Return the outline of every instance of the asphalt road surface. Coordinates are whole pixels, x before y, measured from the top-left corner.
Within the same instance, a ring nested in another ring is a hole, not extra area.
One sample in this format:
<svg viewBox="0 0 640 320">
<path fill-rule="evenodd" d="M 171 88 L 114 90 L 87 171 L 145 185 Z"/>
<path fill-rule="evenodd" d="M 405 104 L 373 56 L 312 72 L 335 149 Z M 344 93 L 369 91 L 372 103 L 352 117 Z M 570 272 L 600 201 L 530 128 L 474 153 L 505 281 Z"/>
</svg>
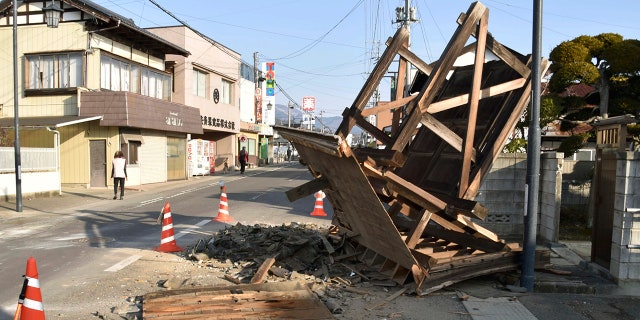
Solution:
<svg viewBox="0 0 640 320">
<path fill-rule="evenodd" d="M 142 186 L 142 191 L 126 190 L 125 200 L 112 200 L 112 192 L 108 190 L 66 190 L 63 196 L 50 199 L 24 200 L 24 213 L 7 214 L 13 218 L 5 218 L 0 228 L 0 286 L 0 319 L 9 319 L 13 314 L 22 283 L 27 259 L 31 256 L 36 257 L 40 280 L 40 287 L 48 289 L 43 295 L 51 297 L 68 288 L 100 277 L 102 273 L 108 273 L 123 269 L 141 257 L 127 249 L 151 250 L 160 244 L 161 225 L 156 222 L 166 202 L 170 205 L 175 236 L 179 245 L 190 244 L 228 225 L 213 220 L 218 214 L 220 200 L 221 184 L 225 184 L 230 216 L 234 221 L 229 224 L 280 224 L 293 221 L 329 225 L 331 217 L 331 205 L 324 204 L 328 217 L 310 217 L 316 198 L 309 196 L 293 203 L 288 201 L 285 192 L 306 182 L 312 178 L 307 169 L 296 162 L 283 165 L 256 170 L 248 170 L 244 175 L 234 174 L 195 177 L 187 181 L 170 183 L 154 186 Z M 11 204 L 4 203 L 3 213 L 11 210 Z"/>
</svg>

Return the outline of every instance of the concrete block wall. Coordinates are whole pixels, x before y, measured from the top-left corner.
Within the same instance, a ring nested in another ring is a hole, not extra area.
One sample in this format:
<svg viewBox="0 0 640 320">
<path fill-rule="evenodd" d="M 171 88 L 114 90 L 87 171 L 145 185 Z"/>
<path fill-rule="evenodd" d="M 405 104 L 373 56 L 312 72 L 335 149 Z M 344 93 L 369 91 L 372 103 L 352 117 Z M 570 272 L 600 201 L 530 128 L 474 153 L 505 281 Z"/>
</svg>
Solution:
<svg viewBox="0 0 640 320">
<path fill-rule="evenodd" d="M 614 208 L 614 213 L 611 255 L 610 273 L 617 281 L 620 286 L 628 282 L 636 282 L 640 281 L 640 152 L 617 152 L 616 185 Z"/>
<path fill-rule="evenodd" d="M 547 243 L 555 243 L 559 241 L 559 236 L 560 214 L 562 199 L 562 183 L 563 161 L 564 153 L 551 152 L 542 154 L 541 162 L 539 208 L 539 225 L 538 238 L 540 242 Z"/>
<path fill-rule="evenodd" d="M 524 231 L 524 222 L 526 179 L 527 155 L 520 153 L 502 153 L 494 162 L 490 172 L 486 175 L 475 199 L 489 210 L 487 218 L 483 221 L 477 222 L 497 234 L 502 238 L 518 241 L 522 239 Z M 559 224 L 562 188 L 562 175 L 563 153 L 544 153 L 541 158 L 541 164 L 538 227 L 538 235 L 541 242 L 557 242 L 559 233 Z"/>
<path fill-rule="evenodd" d="M 489 172 L 485 177 L 477 195 L 475 200 L 487 208 L 489 212 L 487 218 L 479 223 L 503 238 L 521 238 L 524 228 L 523 210 L 525 201 L 524 197 L 525 193 L 526 165 L 526 154 L 518 153 L 502 153 L 494 162 Z"/>
</svg>

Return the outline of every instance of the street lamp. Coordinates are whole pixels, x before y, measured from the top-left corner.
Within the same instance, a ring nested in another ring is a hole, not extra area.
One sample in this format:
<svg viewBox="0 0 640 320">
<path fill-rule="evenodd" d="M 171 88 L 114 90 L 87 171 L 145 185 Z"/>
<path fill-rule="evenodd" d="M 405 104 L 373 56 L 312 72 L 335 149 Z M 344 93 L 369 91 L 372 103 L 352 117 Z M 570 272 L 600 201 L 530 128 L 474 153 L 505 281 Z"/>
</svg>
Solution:
<svg viewBox="0 0 640 320">
<path fill-rule="evenodd" d="M 21 170 L 20 138 L 19 133 L 19 115 L 18 92 L 18 47 L 17 43 L 18 38 L 17 33 L 17 21 L 18 1 L 16 0 L 12 0 L 13 14 L 13 79 L 14 93 L 13 97 L 14 103 L 14 148 L 16 196 L 16 212 L 23 212 L 22 197 Z M 48 27 L 53 28 L 57 28 L 63 11 L 53 0 L 48 7 L 43 8 L 45 15 L 45 19 Z"/>
<path fill-rule="evenodd" d="M 56 28 L 58 27 L 60 18 L 63 11 L 55 2 L 56 1 L 51 1 L 51 3 L 46 7 L 42 9 L 45 13 L 45 19 L 47 26 L 48 27 L 52 28 Z"/>
</svg>

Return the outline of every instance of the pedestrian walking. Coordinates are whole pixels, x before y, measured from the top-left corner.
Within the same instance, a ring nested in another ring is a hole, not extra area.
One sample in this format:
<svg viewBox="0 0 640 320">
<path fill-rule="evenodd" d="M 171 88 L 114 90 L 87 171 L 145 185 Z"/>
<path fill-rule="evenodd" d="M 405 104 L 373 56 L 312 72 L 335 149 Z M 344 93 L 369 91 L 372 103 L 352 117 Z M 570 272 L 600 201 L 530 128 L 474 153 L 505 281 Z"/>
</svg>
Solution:
<svg viewBox="0 0 640 320">
<path fill-rule="evenodd" d="M 292 151 L 290 147 L 288 147 L 286 153 L 287 157 L 287 161 L 290 161 L 291 159 L 291 157 Z"/>
<path fill-rule="evenodd" d="M 124 196 L 125 184 L 125 180 L 128 179 L 126 169 L 126 159 L 122 151 L 115 151 L 114 158 L 112 162 L 112 169 L 111 176 L 114 181 L 114 195 L 113 200 L 117 200 L 117 194 L 118 188 L 120 185 L 120 200 L 123 200 Z"/>
<path fill-rule="evenodd" d="M 240 170 L 242 175 L 243 174 L 244 174 L 245 169 L 248 159 L 248 154 L 244 146 L 242 149 L 239 154 Z"/>
</svg>

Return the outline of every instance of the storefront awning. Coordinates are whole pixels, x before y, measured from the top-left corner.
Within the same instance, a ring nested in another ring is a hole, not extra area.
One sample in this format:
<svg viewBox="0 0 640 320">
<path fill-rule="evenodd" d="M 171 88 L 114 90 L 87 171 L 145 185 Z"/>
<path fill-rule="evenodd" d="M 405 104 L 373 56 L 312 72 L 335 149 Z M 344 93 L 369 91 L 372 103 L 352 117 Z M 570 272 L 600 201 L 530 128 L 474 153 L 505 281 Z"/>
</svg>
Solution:
<svg viewBox="0 0 640 320">
<path fill-rule="evenodd" d="M 51 116 L 47 117 L 22 117 L 18 118 L 18 124 L 20 128 L 58 128 L 75 124 L 97 120 L 101 120 L 103 116 Z M 15 128 L 14 117 L 10 118 L 0 118 L 0 128 L 9 129 Z"/>
</svg>

